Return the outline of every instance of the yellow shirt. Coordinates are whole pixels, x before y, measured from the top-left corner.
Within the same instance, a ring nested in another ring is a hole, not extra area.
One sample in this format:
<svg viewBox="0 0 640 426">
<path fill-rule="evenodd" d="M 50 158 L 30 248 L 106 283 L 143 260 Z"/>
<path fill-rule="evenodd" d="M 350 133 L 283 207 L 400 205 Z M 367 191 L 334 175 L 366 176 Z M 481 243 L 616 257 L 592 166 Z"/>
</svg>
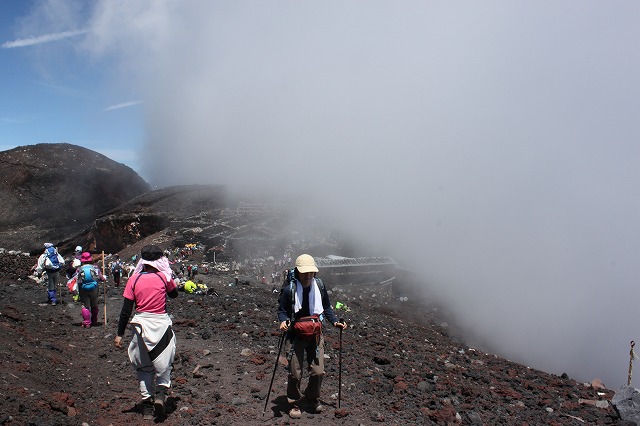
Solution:
<svg viewBox="0 0 640 426">
<path fill-rule="evenodd" d="M 189 280 L 184 284 L 184 291 L 187 293 L 193 293 L 197 286 L 193 281 Z"/>
</svg>

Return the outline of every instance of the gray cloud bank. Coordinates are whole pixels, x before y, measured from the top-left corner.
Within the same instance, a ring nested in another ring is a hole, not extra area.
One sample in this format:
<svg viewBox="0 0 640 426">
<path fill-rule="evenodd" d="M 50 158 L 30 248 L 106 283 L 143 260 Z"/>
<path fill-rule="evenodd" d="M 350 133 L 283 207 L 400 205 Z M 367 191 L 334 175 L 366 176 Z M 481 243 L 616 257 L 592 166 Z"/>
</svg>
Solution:
<svg viewBox="0 0 640 426">
<path fill-rule="evenodd" d="M 160 185 L 208 182 L 292 193 L 319 215 L 331 215 L 363 244 L 376 245 L 424 277 L 425 283 L 453 308 L 471 343 L 481 342 L 508 358 L 536 368 L 582 380 L 600 377 L 613 389 L 626 382 L 629 340 L 639 339 L 637 322 L 640 228 L 639 160 L 639 60 L 637 53 L 639 6 L 633 2 L 618 2 L 615 7 L 600 2 L 375 2 L 251 2 L 103 1 L 94 9 L 84 47 L 97 57 L 118 57 L 118 72 L 140 85 L 146 117 L 145 175 Z"/>
</svg>

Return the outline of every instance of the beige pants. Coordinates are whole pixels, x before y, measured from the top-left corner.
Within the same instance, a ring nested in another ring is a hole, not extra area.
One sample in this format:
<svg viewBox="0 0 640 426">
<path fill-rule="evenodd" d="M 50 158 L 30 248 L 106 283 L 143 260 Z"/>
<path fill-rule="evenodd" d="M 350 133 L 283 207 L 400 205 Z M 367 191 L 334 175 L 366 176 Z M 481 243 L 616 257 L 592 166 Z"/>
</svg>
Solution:
<svg viewBox="0 0 640 426">
<path fill-rule="evenodd" d="M 287 398 L 294 400 L 302 398 L 303 394 L 300 389 L 300 384 L 302 376 L 304 360 L 306 354 L 307 365 L 307 369 L 309 373 L 309 381 L 304 394 L 308 398 L 313 400 L 319 398 L 322 380 L 325 373 L 324 368 L 324 340 L 322 335 L 317 345 L 315 340 L 306 340 L 294 339 L 293 344 L 293 354 L 289 363 L 289 371 L 287 391 Z"/>
</svg>

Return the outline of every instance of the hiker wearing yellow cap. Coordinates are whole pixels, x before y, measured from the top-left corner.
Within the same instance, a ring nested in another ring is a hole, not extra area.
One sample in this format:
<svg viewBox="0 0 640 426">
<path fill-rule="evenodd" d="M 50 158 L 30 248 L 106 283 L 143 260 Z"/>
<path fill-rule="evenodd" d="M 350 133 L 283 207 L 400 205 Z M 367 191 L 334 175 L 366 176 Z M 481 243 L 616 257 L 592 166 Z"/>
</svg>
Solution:
<svg viewBox="0 0 640 426">
<path fill-rule="evenodd" d="M 280 298 L 278 316 L 280 323 L 280 330 L 286 332 L 291 343 L 293 352 L 290 356 L 287 392 L 287 398 L 291 406 L 289 412 L 290 418 L 298 418 L 302 416 L 298 404 L 303 398 L 300 385 L 304 360 L 306 355 L 309 373 L 309 381 L 303 397 L 309 404 L 312 412 L 320 412 L 323 408 L 319 401 L 322 380 L 325 373 L 324 366 L 324 339 L 322 335 L 322 320 L 324 316 L 334 327 L 345 329 L 347 324 L 339 321 L 334 312 L 326 289 L 321 280 L 315 276 L 318 271 L 314 258 L 306 253 L 296 258 L 294 276 L 290 283 L 284 287 Z"/>
</svg>

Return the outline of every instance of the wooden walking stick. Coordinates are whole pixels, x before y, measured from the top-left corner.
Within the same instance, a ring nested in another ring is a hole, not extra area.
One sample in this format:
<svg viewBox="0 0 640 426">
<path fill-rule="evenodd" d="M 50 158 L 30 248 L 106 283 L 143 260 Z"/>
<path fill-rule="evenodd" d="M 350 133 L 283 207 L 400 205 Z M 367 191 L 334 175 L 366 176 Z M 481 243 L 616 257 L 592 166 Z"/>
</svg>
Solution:
<svg viewBox="0 0 640 426">
<path fill-rule="evenodd" d="M 104 327 L 106 331 L 107 325 L 107 301 L 106 288 L 107 284 L 105 273 L 105 258 L 104 249 L 102 252 L 102 275 L 105 279 L 103 287 L 104 293 Z"/>
<path fill-rule="evenodd" d="M 630 345 L 631 346 L 630 353 L 630 357 L 628 373 L 628 380 L 627 385 L 630 386 L 631 384 L 632 370 L 632 366 L 633 360 L 635 356 L 634 350 L 635 342 L 631 340 Z"/>
</svg>

